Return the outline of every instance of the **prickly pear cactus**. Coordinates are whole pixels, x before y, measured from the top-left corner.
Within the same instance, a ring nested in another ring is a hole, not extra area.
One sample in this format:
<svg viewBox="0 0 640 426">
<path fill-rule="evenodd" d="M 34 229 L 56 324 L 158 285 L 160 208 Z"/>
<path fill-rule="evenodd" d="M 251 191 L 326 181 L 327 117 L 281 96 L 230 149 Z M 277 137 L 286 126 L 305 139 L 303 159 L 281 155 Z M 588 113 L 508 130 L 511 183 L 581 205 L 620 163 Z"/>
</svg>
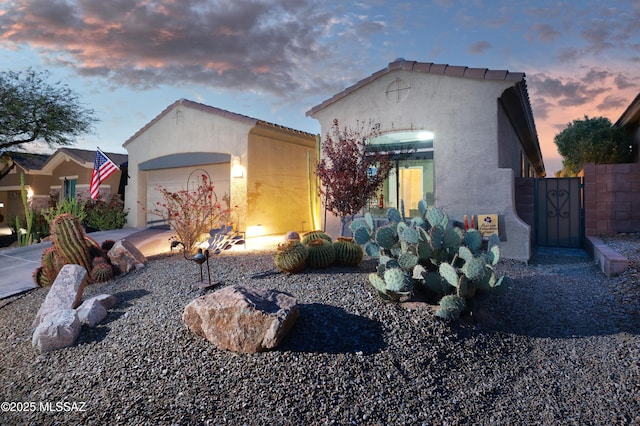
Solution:
<svg viewBox="0 0 640 426">
<path fill-rule="evenodd" d="M 444 319 L 448 321 L 454 321 L 459 319 L 466 307 L 466 303 L 464 298 L 457 295 L 446 295 L 440 300 L 439 308 L 436 313 L 437 317 Z"/>
<path fill-rule="evenodd" d="M 306 246 L 299 241 L 295 240 L 291 240 L 282 244 L 278 245 L 275 257 L 274 258 L 274 262 L 277 268 L 288 273 L 297 273 L 303 270 L 306 266 L 306 262 L 308 255 L 308 250 Z"/>
<path fill-rule="evenodd" d="M 389 209 L 387 213 L 387 224 L 376 229 L 371 214 L 365 214 L 365 218 L 353 220 L 351 227 L 355 242 L 363 247 L 368 255 L 378 258 L 377 272 L 369 275 L 369 282 L 387 299 L 397 300 L 412 293 L 414 284 L 439 296 L 443 296 L 438 316 L 448 319 L 456 319 L 466 310 L 472 311 L 474 304 L 474 299 L 486 295 L 498 295 L 508 289 L 509 279 L 496 277 L 493 267 L 500 260 L 499 237 L 494 235 L 487 242 L 483 241 L 481 233 L 473 228 L 466 231 L 449 220 L 449 216 L 441 209 L 428 206 L 424 200 L 418 203 L 420 217 L 405 219 L 403 210 Z"/>
<path fill-rule="evenodd" d="M 377 273 L 373 273 L 369 274 L 369 282 L 376 288 L 383 298 L 394 301 L 397 301 L 411 296 L 413 289 L 413 281 L 399 268 L 393 267 L 391 268 L 386 268 L 381 276 Z"/>
</svg>

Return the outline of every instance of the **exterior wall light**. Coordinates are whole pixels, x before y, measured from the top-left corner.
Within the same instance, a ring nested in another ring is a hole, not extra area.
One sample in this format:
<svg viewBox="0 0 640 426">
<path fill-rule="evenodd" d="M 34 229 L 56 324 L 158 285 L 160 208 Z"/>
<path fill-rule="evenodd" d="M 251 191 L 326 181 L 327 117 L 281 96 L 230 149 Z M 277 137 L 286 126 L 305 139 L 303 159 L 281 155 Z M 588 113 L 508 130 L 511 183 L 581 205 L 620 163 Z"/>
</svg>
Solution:
<svg viewBox="0 0 640 426">
<path fill-rule="evenodd" d="M 243 166 L 239 164 L 234 164 L 236 165 L 233 165 L 231 170 L 231 174 L 233 178 L 243 178 L 244 176 L 244 168 Z"/>
</svg>

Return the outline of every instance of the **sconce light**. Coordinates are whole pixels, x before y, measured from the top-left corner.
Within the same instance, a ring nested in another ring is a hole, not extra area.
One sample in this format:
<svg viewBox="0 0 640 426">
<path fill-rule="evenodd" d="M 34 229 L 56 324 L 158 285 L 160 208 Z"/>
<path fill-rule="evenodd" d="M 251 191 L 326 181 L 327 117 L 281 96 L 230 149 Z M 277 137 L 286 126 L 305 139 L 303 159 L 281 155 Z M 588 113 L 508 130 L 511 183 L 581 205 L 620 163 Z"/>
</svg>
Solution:
<svg viewBox="0 0 640 426">
<path fill-rule="evenodd" d="M 234 164 L 232 167 L 231 173 L 233 178 L 243 178 L 244 176 L 244 168 L 242 165 L 238 164 Z"/>
<path fill-rule="evenodd" d="M 4 203 L 2 202 L 0 202 L 0 208 L 4 208 Z"/>
<path fill-rule="evenodd" d="M 257 224 L 253 226 L 248 226 L 246 232 L 247 237 L 256 237 L 264 235 L 264 230 L 262 225 L 261 224 Z"/>
</svg>

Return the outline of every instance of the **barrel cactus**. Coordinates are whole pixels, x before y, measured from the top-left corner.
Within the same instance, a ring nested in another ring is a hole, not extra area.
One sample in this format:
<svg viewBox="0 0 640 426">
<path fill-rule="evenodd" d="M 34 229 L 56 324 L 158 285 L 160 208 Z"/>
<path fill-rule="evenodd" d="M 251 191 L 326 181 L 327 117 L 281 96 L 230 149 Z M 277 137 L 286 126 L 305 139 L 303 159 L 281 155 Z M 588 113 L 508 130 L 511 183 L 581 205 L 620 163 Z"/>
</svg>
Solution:
<svg viewBox="0 0 640 426">
<path fill-rule="evenodd" d="M 108 281 L 114 277 L 114 267 L 103 258 L 95 258 L 93 261 L 93 266 L 90 274 L 92 282 L 104 282 Z"/>
<path fill-rule="evenodd" d="M 66 264 L 76 264 L 84 267 L 87 271 L 91 271 L 91 263 L 89 247 L 84 230 L 76 216 L 67 213 L 59 215 L 51 221 L 51 232 L 53 243 L 59 255 L 64 259 Z"/>
<path fill-rule="evenodd" d="M 337 240 L 333 244 L 336 255 L 336 262 L 342 265 L 349 266 L 357 266 L 362 260 L 364 255 L 364 251 L 359 245 L 355 243 L 351 237 L 338 237 Z"/>
<path fill-rule="evenodd" d="M 306 266 L 306 262 L 308 255 L 308 248 L 300 242 L 295 240 L 291 240 L 289 241 L 278 245 L 276 254 L 274 260 L 276 267 L 281 270 L 288 273 L 296 273 L 302 271 Z"/>
<path fill-rule="evenodd" d="M 34 278 L 37 284 L 41 286 L 47 286 L 52 285 L 60 269 L 59 265 L 59 261 L 56 257 L 55 247 L 49 247 L 42 251 L 42 266 L 40 271 L 36 270 L 34 274 Z"/>
<path fill-rule="evenodd" d="M 51 222 L 52 247 L 43 251 L 42 260 L 42 266 L 34 271 L 33 277 L 38 285 L 45 286 L 53 284 L 61 268 L 67 264 L 76 264 L 85 268 L 88 272 L 88 282 L 94 282 L 92 271 L 94 267 L 92 259 L 97 258 L 104 258 L 104 252 L 100 244 L 84 233 L 84 229 L 77 217 L 72 214 L 65 213 L 57 216 Z M 111 268 L 109 279 L 114 275 L 113 267 L 107 262 L 108 267 L 100 266 L 104 270 L 95 276 L 105 277 L 107 268 Z"/>
<path fill-rule="evenodd" d="M 316 231 L 311 231 L 304 234 L 302 237 L 301 241 L 303 244 L 307 244 L 311 241 L 319 238 L 322 239 L 332 242 L 332 238 L 326 233 L 324 231 L 318 230 L 314 230 Z"/>
<path fill-rule="evenodd" d="M 307 265 L 312 268 L 324 268 L 330 266 L 335 262 L 336 256 L 335 250 L 331 242 L 323 238 L 318 238 L 310 241 L 306 244 L 309 254 L 307 260 Z"/>
</svg>

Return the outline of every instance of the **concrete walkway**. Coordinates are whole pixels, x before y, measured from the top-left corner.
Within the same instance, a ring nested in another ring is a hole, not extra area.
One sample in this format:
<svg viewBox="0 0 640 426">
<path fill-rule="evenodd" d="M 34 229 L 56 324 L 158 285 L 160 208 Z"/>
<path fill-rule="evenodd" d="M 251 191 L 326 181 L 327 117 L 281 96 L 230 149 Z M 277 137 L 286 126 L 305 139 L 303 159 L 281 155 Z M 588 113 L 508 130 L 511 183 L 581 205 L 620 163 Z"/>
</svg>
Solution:
<svg viewBox="0 0 640 426">
<path fill-rule="evenodd" d="M 51 246 L 49 242 L 22 247 L 0 250 L 0 299 L 6 298 L 19 293 L 31 290 L 38 287 L 33 281 L 32 274 L 41 264 L 42 251 Z M 147 228 L 126 228 L 114 230 L 96 232 L 87 234 L 99 243 L 108 240 L 118 241 L 125 238 L 131 242 L 146 256 L 151 256 L 168 252 L 170 248 L 169 238 L 174 234 L 170 230 Z"/>
</svg>

